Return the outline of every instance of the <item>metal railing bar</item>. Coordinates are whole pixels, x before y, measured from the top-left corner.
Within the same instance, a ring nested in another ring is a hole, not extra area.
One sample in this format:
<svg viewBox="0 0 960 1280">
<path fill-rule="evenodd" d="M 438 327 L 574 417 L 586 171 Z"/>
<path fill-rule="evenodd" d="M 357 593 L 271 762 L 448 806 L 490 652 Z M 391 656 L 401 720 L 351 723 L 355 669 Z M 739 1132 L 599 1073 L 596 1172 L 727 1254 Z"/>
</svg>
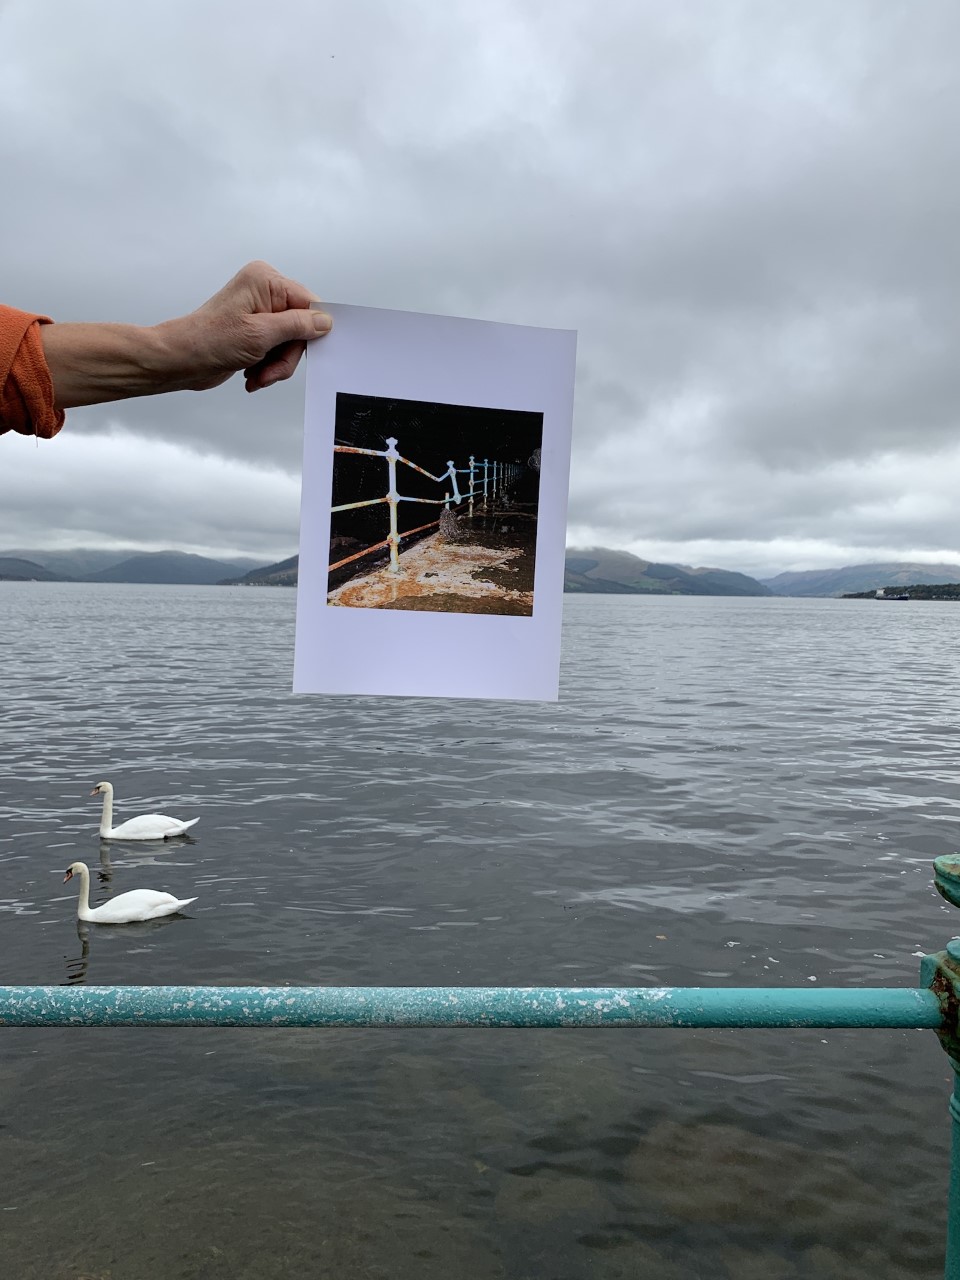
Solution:
<svg viewBox="0 0 960 1280">
<path fill-rule="evenodd" d="M 386 439 L 387 449 L 382 451 L 352 446 L 334 445 L 335 452 L 383 458 L 387 465 L 387 493 L 381 498 L 331 506 L 331 515 L 384 503 L 389 507 L 389 530 L 387 538 L 353 555 L 328 566 L 329 573 L 385 545 L 389 548 L 388 572 L 400 573 L 400 544 L 409 533 L 399 531 L 398 510 L 400 502 L 411 502 L 441 506 L 449 510 L 451 501 L 457 507 L 467 502 L 469 518 L 474 518 L 474 498 L 481 497 L 487 511 L 491 495 L 494 501 L 507 490 L 523 470 L 522 464 L 490 462 L 488 458 L 480 459 L 471 453 L 468 467 L 456 467 L 453 460 L 448 460 L 446 472 L 435 475 L 399 453 L 397 438 L 391 436 Z M 450 489 L 441 500 L 402 495 L 397 492 L 397 464 L 402 464 L 418 472 L 436 483 L 450 482 Z M 469 491 L 461 493 L 457 480 L 458 475 L 469 475 Z"/>
<path fill-rule="evenodd" d="M 388 496 L 378 498 L 360 501 L 354 503 L 338 505 L 331 508 L 332 513 L 361 508 L 372 505 L 382 504 L 388 502 Z"/>
<path fill-rule="evenodd" d="M 328 566 L 328 572 L 332 572 L 345 565 L 372 553 L 374 551 L 389 545 L 389 541 L 385 539 L 380 542 L 368 547 L 361 551 L 344 558 L 337 562 Z"/>
<path fill-rule="evenodd" d="M 440 476 L 436 476 L 423 468 L 402 456 L 398 455 L 397 461 L 419 472 L 434 481 L 439 483 L 447 477 L 448 472 Z"/>
<path fill-rule="evenodd" d="M 0 1027 L 81 1026 L 383 1027 L 566 1028 L 866 1028 L 941 1029 L 944 1013 L 936 993 L 924 988 L 733 988 L 382 987 L 372 986 L 300 987 L 135 986 L 126 987 L 48 986 L 18 987 L 0 987 Z"/>
</svg>

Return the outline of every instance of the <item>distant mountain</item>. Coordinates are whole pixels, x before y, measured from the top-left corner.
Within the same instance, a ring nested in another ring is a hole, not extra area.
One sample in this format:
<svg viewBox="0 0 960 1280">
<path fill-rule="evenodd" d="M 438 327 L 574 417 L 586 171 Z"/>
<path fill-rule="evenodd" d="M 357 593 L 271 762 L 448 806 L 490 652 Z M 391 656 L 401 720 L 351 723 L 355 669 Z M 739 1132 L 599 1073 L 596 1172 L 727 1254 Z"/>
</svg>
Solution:
<svg viewBox="0 0 960 1280">
<path fill-rule="evenodd" d="M 31 560 L 8 556 L 0 556 L 0 581 L 65 581 L 70 580 L 63 575 L 57 574 Z"/>
<path fill-rule="evenodd" d="M 674 566 L 648 562 L 630 553 L 599 548 L 567 551 L 564 590 L 573 593 L 729 595 L 738 596 L 766 596 L 774 594 L 755 580 L 742 574 L 720 570 Z M 227 581 L 223 585 L 269 585 L 292 586 L 297 584 L 298 555 L 287 560 Z"/>
<path fill-rule="evenodd" d="M 0 555 L 24 558 L 36 562 L 54 573 L 80 579 L 140 553 L 134 548 L 111 550 L 77 548 L 67 550 L 16 549 L 0 552 Z"/>
<path fill-rule="evenodd" d="M 129 560 L 141 557 L 144 553 L 136 548 L 123 548 L 111 550 L 96 548 L 73 548 L 68 550 L 16 549 L 0 551 L 0 558 L 15 558 L 31 561 L 56 575 L 87 581 L 104 570 Z M 252 557 L 236 557 L 224 562 L 232 573 L 248 571 L 264 564 L 263 560 Z M 175 552 L 166 552 L 158 554 L 176 555 L 180 553 Z"/>
<path fill-rule="evenodd" d="M 904 562 L 847 566 L 833 569 L 782 573 L 773 578 L 760 580 L 777 595 L 804 597 L 831 597 L 851 593 L 871 591 L 884 587 L 918 584 L 939 584 L 960 580 L 960 564 L 921 564 Z"/>
<path fill-rule="evenodd" d="M 298 554 L 285 560 L 253 570 L 240 577 L 232 577 L 221 581 L 221 585 L 266 586 L 296 586 L 298 578 Z"/>
<path fill-rule="evenodd" d="M 109 583 L 213 585 L 236 573 L 237 565 L 197 555 L 171 551 L 138 554 L 86 577 L 85 581 Z"/>
<path fill-rule="evenodd" d="M 567 550 L 566 554 L 564 590 L 569 593 L 663 594 L 742 596 L 766 596 L 774 594 L 771 590 L 747 575 L 724 570 L 673 565 L 650 562 L 628 552 L 597 548 Z"/>
<path fill-rule="evenodd" d="M 266 566 L 262 557 L 256 557 L 244 556 L 242 557 L 236 557 L 224 562 L 236 569 L 246 572 L 255 570 Z"/>
</svg>

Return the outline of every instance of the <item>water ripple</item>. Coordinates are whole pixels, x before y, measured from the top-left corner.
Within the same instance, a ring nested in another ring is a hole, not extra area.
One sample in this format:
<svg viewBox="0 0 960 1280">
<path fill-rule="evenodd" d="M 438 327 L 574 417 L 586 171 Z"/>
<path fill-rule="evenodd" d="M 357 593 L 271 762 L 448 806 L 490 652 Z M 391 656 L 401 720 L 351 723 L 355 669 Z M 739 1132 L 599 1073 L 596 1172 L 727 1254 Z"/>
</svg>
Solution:
<svg viewBox="0 0 960 1280">
<path fill-rule="evenodd" d="M 958 614 L 940 604 L 887 610 L 870 602 L 589 598 L 568 601 L 561 703 L 552 705 L 290 696 L 293 594 L 281 591 L 0 584 L 5 649 L 0 858 L 4 982 L 511 983 L 790 985 L 914 984 L 918 951 L 939 947 L 957 926 L 930 886 L 930 858 L 953 849 L 951 824 L 960 820 Z M 933 1277 L 941 1264 L 946 1143 L 944 1058 L 933 1036 L 889 1033 L 203 1033 L 7 1033 L 1 1075 L 14 1102 L 4 1130 L 7 1216 L 0 1242 L 5 1275 L 246 1275 L 589 1276 Z M 184 918 L 114 929 L 77 926 L 61 869 L 76 857 L 92 866 L 95 902 L 141 884 L 199 898 Z M 117 785 L 117 818 L 157 809 L 202 819 L 187 841 L 143 846 L 99 841 L 92 785 L 106 777 Z M 124 1239 L 89 1230 L 90 1204 L 110 1204 Z"/>
</svg>

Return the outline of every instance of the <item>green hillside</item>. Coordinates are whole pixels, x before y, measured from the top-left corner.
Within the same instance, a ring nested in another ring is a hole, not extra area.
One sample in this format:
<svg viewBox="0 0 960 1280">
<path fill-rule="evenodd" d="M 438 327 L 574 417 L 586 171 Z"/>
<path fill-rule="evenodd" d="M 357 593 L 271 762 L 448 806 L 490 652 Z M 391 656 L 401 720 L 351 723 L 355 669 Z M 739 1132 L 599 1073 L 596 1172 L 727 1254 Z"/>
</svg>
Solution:
<svg viewBox="0 0 960 1280">
<path fill-rule="evenodd" d="M 722 570 L 671 565 L 647 561 L 628 552 L 597 548 L 567 550 L 566 556 L 564 590 L 569 593 L 663 594 L 746 596 L 768 596 L 774 594 L 771 590 L 747 575 Z"/>
<path fill-rule="evenodd" d="M 754 579 L 739 573 L 713 569 L 684 567 L 649 562 L 628 552 L 597 548 L 570 550 L 566 553 L 564 591 L 573 594 L 665 594 L 743 596 L 770 596 L 772 592 Z M 297 581 L 298 555 L 239 577 L 226 579 L 222 585 L 296 586 Z"/>
<path fill-rule="evenodd" d="M 70 580 L 65 576 L 52 571 L 33 561 L 9 556 L 0 556 L 0 581 L 41 581 L 45 582 Z"/>
<path fill-rule="evenodd" d="M 775 594 L 800 597 L 832 597 L 855 593 L 873 592 L 877 589 L 895 587 L 902 590 L 921 584 L 937 585 L 957 580 L 960 575 L 960 564 L 922 564 L 903 562 L 851 565 L 830 569 L 780 573 L 776 577 L 762 580 Z"/>
<path fill-rule="evenodd" d="M 285 560 L 253 570 L 238 578 L 234 577 L 221 580 L 220 585 L 265 586 L 296 586 L 298 578 L 298 554 Z"/>
<path fill-rule="evenodd" d="M 87 581 L 106 583 L 214 585 L 236 571 L 237 565 L 193 554 L 169 551 L 139 554 L 88 576 Z"/>
</svg>

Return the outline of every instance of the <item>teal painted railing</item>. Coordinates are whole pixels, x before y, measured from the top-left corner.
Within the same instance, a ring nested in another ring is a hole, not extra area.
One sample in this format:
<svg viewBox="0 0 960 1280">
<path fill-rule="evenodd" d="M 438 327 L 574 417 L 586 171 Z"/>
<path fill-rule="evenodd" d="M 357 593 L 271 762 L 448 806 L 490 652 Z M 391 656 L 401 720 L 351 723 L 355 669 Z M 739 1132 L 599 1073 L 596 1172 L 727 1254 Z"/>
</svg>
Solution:
<svg viewBox="0 0 960 1280">
<path fill-rule="evenodd" d="M 919 988 L 680 988 L 428 987 L 346 986 L 337 987 L 55 986 L 0 986 L 0 1027 L 306 1027 L 609 1028 L 887 1028 L 936 1030 L 954 1068 L 954 1088 L 949 1110 L 952 1120 L 952 1147 L 945 1280 L 960 1280 L 960 939 L 955 939 L 941 952 L 923 957 Z M 935 885 L 947 900 L 960 907 L 960 859 L 959 855 L 935 860 Z"/>
<path fill-rule="evenodd" d="M 856 988 L 811 989 L 407 987 L 229 987 L 156 986 L 112 987 L 55 986 L 51 987 L 0 987 L 0 1026 L 354 1027 L 571 1028 L 774 1027 L 941 1029 L 944 1017 L 939 999 L 930 989 Z"/>
</svg>

